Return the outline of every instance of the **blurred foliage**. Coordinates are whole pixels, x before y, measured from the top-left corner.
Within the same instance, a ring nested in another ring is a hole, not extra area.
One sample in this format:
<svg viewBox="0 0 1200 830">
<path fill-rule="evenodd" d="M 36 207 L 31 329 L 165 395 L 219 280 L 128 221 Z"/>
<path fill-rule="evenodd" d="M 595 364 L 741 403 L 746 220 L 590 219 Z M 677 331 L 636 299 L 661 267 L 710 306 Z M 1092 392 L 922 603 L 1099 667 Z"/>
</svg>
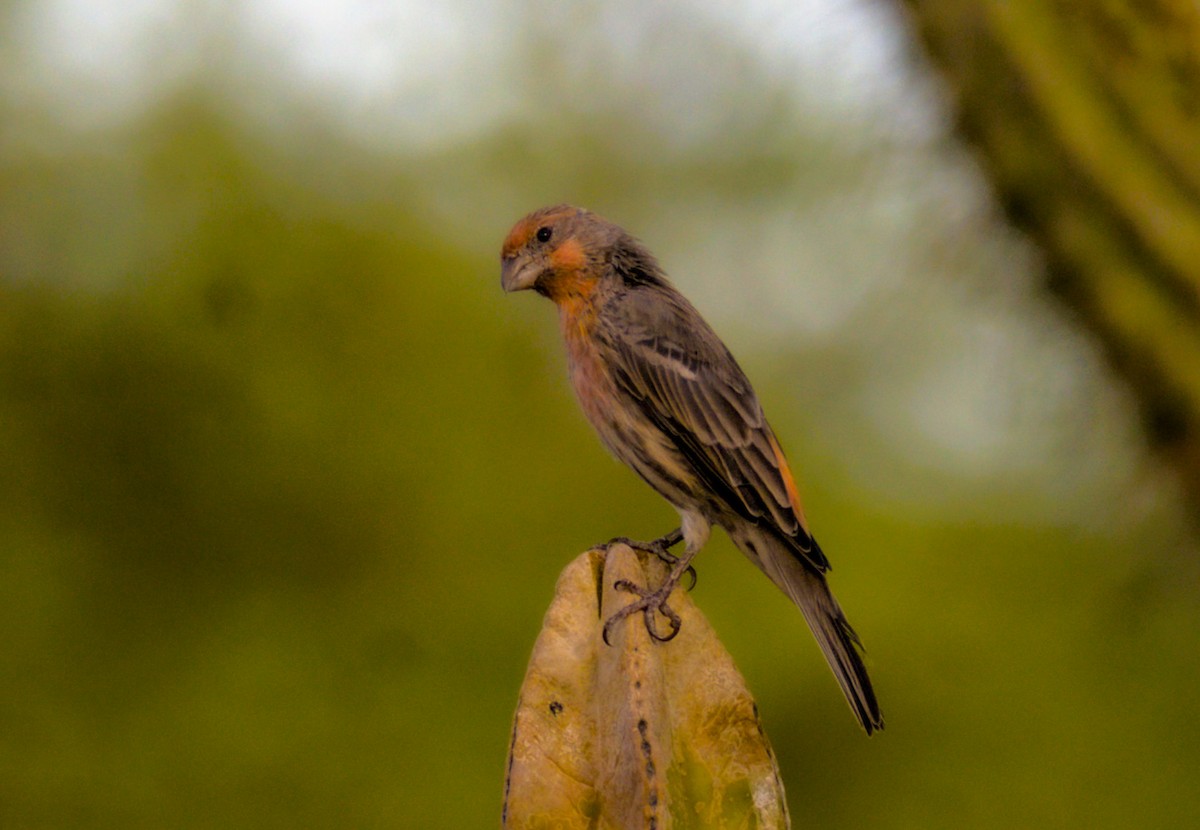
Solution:
<svg viewBox="0 0 1200 830">
<path fill-rule="evenodd" d="M 908 0 L 909 7 L 955 98 L 964 132 L 976 143 L 1011 217 L 1040 241 L 1052 262 L 1051 284 L 1097 332 L 1112 359 L 1138 393 L 1147 433 L 1190 488 L 1194 515 L 1200 516 L 1200 258 L 1200 49 L 1200 6 L 1190 0 L 1072 4 Z"/>
<path fill-rule="evenodd" d="M 433 152 L 389 152 L 343 135 L 314 113 L 261 96 L 259 109 L 202 83 L 167 97 L 130 122 L 74 131 L 18 95 L 0 100 L 0 760 L 0 825 L 18 827 L 494 826 L 498 820 L 509 727 L 526 661 L 560 569 L 580 551 L 617 533 L 648 538 L 669 528 L 674 513 L 601 450 L 569 398 L 550 307 L 499 293 L 495 250 L 510 222 L 537 204 L 567 198 L 613 212 L 649 242 L 691 240 L 700 252 L 673 272 L 686 291 L 706 271 L 702 235 L 735 237 L 743 256 L 755 253 L 756 205 L 806 198 L 800 180 L 831 183 L 830 164 L 859 170 L 858 150 L 837 155 L 836 132 L 797 133 L 798 116 L 752 68 L 710 58 L 744 74 L 723 89 L 735 99 L 762 87 L 761 108 L 730 109 L 750 125 L 680 149 L 637 121 L 646 100 L 622 110 L 579 107 L 565 92 L 602 87 L 595 72 L 551 73 L 562 108 Z M 867 647 L 889 729 L 877 739 L 862 739 L 798 614 L 722 537 L 702 554 L 696 599 L 746 676 L 776 750 L 797 826 L 1194 826 L 1200 817 L 1200 728 L 1187 707 L 1200 678 L 1196 558 L 1184 539 L 1170 488 L 1124 473 L 1122 434 L 1106 436 L 1113 455 L 1054 454 L 1018 487 L 1002 473 L 967 482 L 933 452 L 884 439 L 874 424 L 899 418 L 899 401 L 853 395 L 873 374 L 902 375 L 901 342 L 876 367 L 800 335 L 755 340 L 750 317 L 734 341 L 800 471 L 810 514 L 835 565 L 834 586 Z M 1109 500 L 1079 510 L 1092 521 L 1042 523 L 1028 517 L 1031 503 L 1074 498 L 1078 470 L 1112 468 Z M 879 302 L 904 331 L 927 332 L 942 284 L 890 294 Z M 855 472 L 870 466 L 908 483 L 916 451 L 924 466 L 907 493 L 887 498 Z M 913 490 L 958 493 L 964 512 L 913 510 Z M 1067 433 L 1113 428 L 1091 399 Z M 846 268 L 894 250 L 858 237 Z M 724 287 L 728 298 L 759 295 L 746 269 Z M 708 209 L 731 203 L 748 221 L 722 226 Z M 835 337 L 860 343 L 864 326 L 849 325 Z"/>
</svg>

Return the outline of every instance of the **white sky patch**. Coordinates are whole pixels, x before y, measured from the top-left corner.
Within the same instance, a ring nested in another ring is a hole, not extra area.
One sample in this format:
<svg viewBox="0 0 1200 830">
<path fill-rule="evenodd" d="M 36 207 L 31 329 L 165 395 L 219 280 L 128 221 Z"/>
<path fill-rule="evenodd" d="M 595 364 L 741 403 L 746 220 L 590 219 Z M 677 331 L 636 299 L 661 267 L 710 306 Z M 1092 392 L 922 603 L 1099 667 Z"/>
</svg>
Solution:
<svg viewBox="0 0 1200 830">
<path fill-rule="evenodd" d="M 498 6 L 416 0 L 401 3 L 376 0 L 334 3 L 311 0 L 256 0 L 241 7 L 237 19 L 238 28 L 247 41 L 242 54 L 253 54 L 273 71 L 263 73 L 283 84 L 289 94 L 307 97 L 332 114 L 332 120 L 360 138 L 408 150 L 425 149 L 476 132 L 498 119 L 514 105 L 515 97 L 504 93 L 506 28 Z"/>
<path fill-rule="evenodd" d="M 728 31 L 742 38 L 776 73 L 794 83 L 798 81 L 808 103 L 843 119 L 865 120 L 916 135 L 929 136 L 931 123 L 935 122 L 937 103 L 922 84 L 914 83 L 914 70 L 906 59 L 905 22 L 902 14 L 889 3 L 858 0 L 758 0 L 730 3 L 714 0 L 689 0 L 698 10 L 723 23 Z"/>
<path fill-rule="evenodd" d="M 123 0 L 117 3 L 100 0 L 45 0 L 39 3 L 27 3 L 15 13 L 14 40 L 23 50 L 19 60 L 8 62 L 10 76 L 1 82 L 24 97 L 34 95 L 68 126 L 85 129 L 111 126 L 135 117 L 155 100 L 173 88 L 196 63 L 198 42 L 194 33 L 187 32 L 187 17 L 176 0 Z"/>
<path fill-rule="evenodd" d="M 19 77 L 0 81 L 10 87 L 32 86 L 63 122 L 78 128 L 103 127 L 133 118 L 186 80 L 226 72 L 228 91 L 272 85 L 282 94 L 316 102 L 357 137 L 417 151 L 475 133 L 516 113 L 523 103 L 511 60 L 529 45 L 528 35 L 554 26 L 578 36 L 578 48 L 565 51 L 587 63 L 603 52 L 617 86 L 634 99 L 647 98 L 646 118 L 679 141 L 710 139 L 726 126 L 718 109 L 706 107 L 722 77 L 735 78 L 739 67 L 714 65 L 695 60 L 709 50 L 698 40 L 689 54 L 687 40 L 703 37 L 705 19 L 716 23 L 715 31 L 741 39 L 746 52 L 812 106 L 847 117 L 868 117 L 882 109 L 910 127 L 924 123 L 921 101 L 898 58 L 903 42 L 898 19 L 883 4 L 863 2 L 756 0 L 744 5 L 707 0 L 680 0 L 667 6 L 621 3 L 586 6 L 509 2 L 488 3 L 363 0 L 248 0 L 240 3 L 190 2 L 186 0 L 45 0 L 19 8 L 15 39 L 29 50 L 14 67 Z"/>
<path fill-rule="evenodd" d="M 449 138 L 478 131 L 514 107 L 515 96 L 505 94 L 502 70 L 509 64 L 503 51 L 511 33 L 502 15 L 505 4 L 477 6 L 454 2 L 355 0 L 333 3 L 316 0 L 255 0 L 233 4 L 191 3 L 181 0 L 48 0 L 25 5 L 18 13 L 14 40 L 25 48 L 19 59 L 6 61 L 10 76 L 0 82 L 19 95 L 33 96 L 66 126 L 82 129 L 111 127 L 132 119 L 189 80 L 222 81 L 230 93 L 274 87 L 275 94 L 314 102 L 352 133 L 410 150 L 433 146 Z"/>
</svg>

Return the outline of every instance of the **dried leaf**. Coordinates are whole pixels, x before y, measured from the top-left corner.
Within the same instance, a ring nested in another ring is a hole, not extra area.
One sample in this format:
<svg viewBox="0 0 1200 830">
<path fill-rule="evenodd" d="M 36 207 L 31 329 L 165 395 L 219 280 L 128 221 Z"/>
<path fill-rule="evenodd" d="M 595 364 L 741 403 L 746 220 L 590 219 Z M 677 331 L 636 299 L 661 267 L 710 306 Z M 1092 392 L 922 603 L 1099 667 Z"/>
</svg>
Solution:
<svg viewBox="0 0 1200 830">
<path fill-rule="evenodd" d="M 611 648 L 601 640 L 603 621 L 635 597 L 611 588 L 618 579 L 657 586 L 667 573 L 657 558 L 617 545 L 583 554 L 564 569 L 532 655 L 518 703 L 510 749 L 503 818 L 504 827 L 525 830 L 536 828 L 751 828 L 781 830 L 790 826 L 777 766 L 742 676 L 689 596 L 678 589 L 670 602 L 682 619 L 682 631 L 669 643 L 652 642 L 639 615 L 630 616 L 613 631 Z"/>
</svg>

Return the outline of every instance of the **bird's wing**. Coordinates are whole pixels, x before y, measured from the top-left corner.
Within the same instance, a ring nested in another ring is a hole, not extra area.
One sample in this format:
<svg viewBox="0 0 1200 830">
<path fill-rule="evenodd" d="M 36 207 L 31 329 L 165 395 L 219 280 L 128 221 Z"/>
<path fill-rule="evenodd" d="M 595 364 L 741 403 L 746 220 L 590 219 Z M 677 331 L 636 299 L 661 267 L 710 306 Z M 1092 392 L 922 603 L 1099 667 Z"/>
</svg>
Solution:
<svg viewBox="0 0 1200 830">
<path fill-rule="evenodd" d="M 611 309 L 609 336 L 615 355 L 614 374 L 619 385 L 640 404 L 647 416 L 671 439 L 707 485 L 736 513 L 756 524 L 768 524 L 796 548 L 798 554 L 820 572 L 829 569 L 828 561 L 809 533 L 792 475 L 751 385 L 729 351 L 689 302 L 675 290 L 649 287 L 628 291 Z"/>
</svg>

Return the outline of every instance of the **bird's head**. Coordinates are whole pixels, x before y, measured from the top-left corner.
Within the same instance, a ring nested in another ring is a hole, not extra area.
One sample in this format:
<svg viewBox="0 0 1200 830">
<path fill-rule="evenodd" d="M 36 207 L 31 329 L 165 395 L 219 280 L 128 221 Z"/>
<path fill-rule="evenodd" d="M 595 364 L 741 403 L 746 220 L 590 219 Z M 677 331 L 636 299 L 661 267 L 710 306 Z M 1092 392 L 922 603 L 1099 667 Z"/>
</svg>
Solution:
<svg viewBox="0 0 1200 830">
<path fill-rule="evenodd" d="M 602 269 L 588 266 L 597 264 L 603 253 L 619 233 L 619 229 L 589 211 L 567 205 L 558 205 L 535 211 L 517 222 L 506 238 L 501 251 L 501 286 L 508 292 L 530 289 L 554 299 L 573 289 L 578 289 L 600 278 Z"/>
<path fill-rule="evenodd" d="M 567 205 L 557 205 L 534 211 L 517 222 L 504 241 L 501 252 L 501 286 L 508 292 L 532 289 L 560 304 L 569 298 L 588 297 L 603 282 L 609 286 L 669 285 L 653 256 L 632 237 L 618 226 L 587 210 Z"/>
</svg>

